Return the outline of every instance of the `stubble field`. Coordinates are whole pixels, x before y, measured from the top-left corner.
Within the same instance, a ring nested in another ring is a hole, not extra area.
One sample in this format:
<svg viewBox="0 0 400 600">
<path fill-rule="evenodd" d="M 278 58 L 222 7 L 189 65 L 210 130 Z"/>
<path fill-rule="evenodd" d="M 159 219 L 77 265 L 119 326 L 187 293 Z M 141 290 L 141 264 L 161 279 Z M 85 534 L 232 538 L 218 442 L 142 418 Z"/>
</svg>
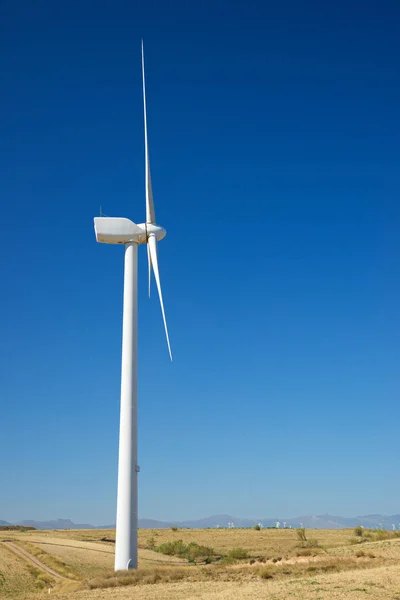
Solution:
<svg viewBox="0 0 400 600">
<path fill-rule="evenodd" d="M 280 600 L 290 598 L 301 600 L 326 600 L 348 598 L 356 600 L 363 598 L 400 600 L 400 538 L 391 532 L 367 531 L 357 536 L 350 530 L 305 530 L 305 539 L 295 530 L 242 530 L 208 529 L 204 530 L 139 530 L 139 570 L 114 576 L 113 566 L 115 530 L 32 531 L 26 532 L 5 531 L 0 533 L 0 599 L 33 600 L 50 596 L 62 600 L 104 600 L 133 598 L 139 600 L 225 600 L 229 599 Z"/>
</svg>

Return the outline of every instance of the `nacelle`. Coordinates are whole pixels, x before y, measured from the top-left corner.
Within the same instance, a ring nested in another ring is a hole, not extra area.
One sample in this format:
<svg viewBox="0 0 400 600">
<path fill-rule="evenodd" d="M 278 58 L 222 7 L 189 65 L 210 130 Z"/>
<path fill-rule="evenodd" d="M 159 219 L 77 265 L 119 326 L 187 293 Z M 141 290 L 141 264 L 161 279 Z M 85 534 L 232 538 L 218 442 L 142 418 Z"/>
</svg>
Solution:
<svg viewBox="0 0 400 600">
<path fill-rule="evenodd" d="M 127 218 L 107 217 L 96 217 L 94 220 L 95 233 L 97 242 L 111 244 L 124 244 L 131 243 L 143 244 L 147 243 L 148 237 L 153 234 L 159 241 L 165 237 L 166 233 L 165 229 L 155 224 L 147 223 L 137 224 Z"/>
<path fill-rule="evenodd" d="M 140 227 L 135 223 L 127 218 L 107 217 L 96 217 L 94 220 L 94 225 L 97 242 L 111 244 L 126 244 L 130 242 L 134 242 L 139 244 L 146 243 L 147 239 L 146 230 Z"/>
</svg>

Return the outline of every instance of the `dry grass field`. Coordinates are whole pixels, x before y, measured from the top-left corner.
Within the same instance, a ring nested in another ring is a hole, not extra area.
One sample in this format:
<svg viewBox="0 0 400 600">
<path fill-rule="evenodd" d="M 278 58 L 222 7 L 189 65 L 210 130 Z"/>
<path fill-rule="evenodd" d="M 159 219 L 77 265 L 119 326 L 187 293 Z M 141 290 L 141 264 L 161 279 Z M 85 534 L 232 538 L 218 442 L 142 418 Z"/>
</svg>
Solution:
<svg viewBox="0 0 400 600">
<path fill-rule="evenodd" d="M 400 600 L 400 538 L 391 533 L 373 532 L 357 536 L 350 530 L 306 530 L 306 540 L 300 540 L 297 530 L 240 530 L 210 529 L 206 530 L 141 530 L 139 536 L 139 570 L 114 576 L 113 565 L 115 531 L 95 530 L 0 532 L 0 539 L 12 540 L 17 547 L 12 552 L 11 543 L 0 542 L 0 599 L 35 600 L 49 596 L 63 600 L 105 600 L 133 598 L 139 600 L 225 600 L 229 599 L 280 600 L 292 598 L 296 600 L 328 600 L 347 598 L 357 600 L 361 598 Z M 32 564 L 20 554 L 15 553 L 20 548 L 37 562 Z M 50 576 L 55 571 L 60 577 Z"/>
</svg>

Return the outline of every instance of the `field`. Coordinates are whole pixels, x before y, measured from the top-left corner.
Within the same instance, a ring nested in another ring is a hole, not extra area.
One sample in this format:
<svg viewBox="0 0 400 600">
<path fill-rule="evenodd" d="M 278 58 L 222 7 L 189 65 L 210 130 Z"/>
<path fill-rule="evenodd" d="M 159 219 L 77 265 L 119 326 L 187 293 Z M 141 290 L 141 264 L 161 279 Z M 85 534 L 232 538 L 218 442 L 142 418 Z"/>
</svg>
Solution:
<svg viewBox="0 0 400 600">
<path fill-rule="evenodd" d="M 302 533 L 295 530 L 275 530 L 208 529 L 204 530 L 139 530 L 139 570 L 113 575 L 113 565 L 115 530 L 89 530 L 0 532 L 0 588 L 0 598 L 20 600 L 36 600 L 50 596 L 62 600 L 112 600 L 134 598 L 138 600 L 225 600 L 229 599 L 276 600 L 324 600 L 348 598 L 356 600 L 362 598 L 400 600 L 400 539 L 395 532 L 364 531 L 357 535 L 351 530 L 307 530 Z"/>
</svg>

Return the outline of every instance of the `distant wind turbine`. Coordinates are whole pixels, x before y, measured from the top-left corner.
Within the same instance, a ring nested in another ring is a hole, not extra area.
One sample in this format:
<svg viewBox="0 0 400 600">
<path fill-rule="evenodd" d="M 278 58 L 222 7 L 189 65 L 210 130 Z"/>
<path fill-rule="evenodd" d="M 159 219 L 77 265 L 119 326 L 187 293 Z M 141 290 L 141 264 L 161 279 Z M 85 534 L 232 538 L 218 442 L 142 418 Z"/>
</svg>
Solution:
<svg viewBox="0 0 400 600">
<path fill-rule="evenodd" d="M 140 469 L 137 463 L 137 286 L 137 253 L 139 244 L 146 244 L 148 254 L 149 286 L 152 268 L 158 291 L 169 353 L 172 361 L 172 356 L 164 308 L 158 265 L 157 242 L 165 237 L 167 231 L 156 224 L 149 163 L 144 58 L 143 41 L 142 43 L 142 73 L 144 116 L 146 212 L 146 222 L 139 225 L 126 218 L 96 217 L 94 223 L 97 242 L 112 244 L 124 244 L 125 250 L 122 354 L 120 427 L 118 473 L 115 561 L 115 570 L 136 569 L 138 564 L 137 539 L 138 520 L 137 507 L 137 477 Z"/>
</svg>

